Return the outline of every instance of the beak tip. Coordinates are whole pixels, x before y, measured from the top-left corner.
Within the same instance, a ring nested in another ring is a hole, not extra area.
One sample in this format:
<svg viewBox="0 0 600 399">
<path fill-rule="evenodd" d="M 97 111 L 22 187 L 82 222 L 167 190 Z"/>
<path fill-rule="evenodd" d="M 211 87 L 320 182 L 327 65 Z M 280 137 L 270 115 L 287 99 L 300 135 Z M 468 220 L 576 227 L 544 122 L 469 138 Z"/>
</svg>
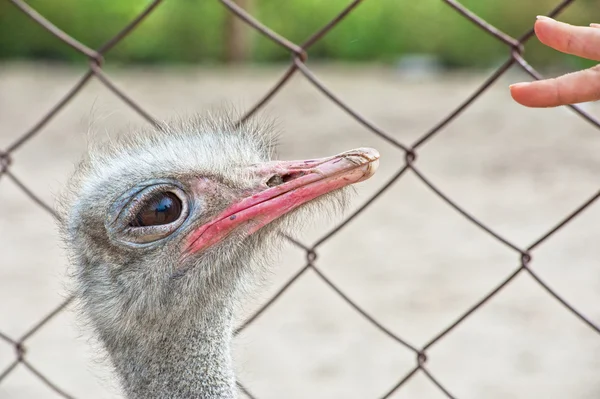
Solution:
<svg viewBox="0 0 600 399">
<path fill-rule="evenodd" d="M 363 147 L 365 148 L 361 148 L 357 149 L 357 153 L 358 151 L 363 157 L 367 159 L 371 162 L 378 164 L 378 159 L 379 161 L 380 156 L 379 152 L 375 149 L 367 147 Z"/>
<path fill-rule="evenodd" d="M 354 156 L 359 156 L 362 162 L 365 162 L 364 166 L 361 168 L 364 173 L 363 176 L 356 182 L 360 182 L 368 179 L 375 174 L 379 166 L 380 153 L 376 149 L 365 147 L 353 150 L 349 152 Z"/>
<path fill-rule="evenodd" d="M 379 164 L 379 160 L 375 158 L 375 160 L 368 163 L 363 167 L 364 173 L 362 177 L 357 181 L 357 183 L 368 179 L 374 175 L 378 168 Z"/>
</svg>

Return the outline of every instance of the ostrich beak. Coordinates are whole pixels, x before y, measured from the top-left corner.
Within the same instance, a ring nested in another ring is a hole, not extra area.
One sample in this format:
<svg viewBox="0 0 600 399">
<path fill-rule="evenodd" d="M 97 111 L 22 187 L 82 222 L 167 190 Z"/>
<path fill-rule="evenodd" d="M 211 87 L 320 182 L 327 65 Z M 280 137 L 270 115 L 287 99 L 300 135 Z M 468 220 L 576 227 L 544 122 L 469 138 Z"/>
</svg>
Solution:
<svg viewBox="0 0 600 399">
<path fill-rule="evenodd" d="M 265 178 L 251 190 L 253 194 L 233 203 L 214 219 L 193 231 L 186 241 L 183 254 L 188 255 L 204 250 L 223 239 L 239 226 L 246 225 L 245 233 L 250 235 L 274 220 L 296 209 L 302 205 L 316 198 L 349 185 L 368 179 L 376 172 L 380 157 L 378 151 L 368 148 L 360 148 L 326 158 L 300 161 L 277 161 L 253 166 L 257 174 Z"/>
</svg>

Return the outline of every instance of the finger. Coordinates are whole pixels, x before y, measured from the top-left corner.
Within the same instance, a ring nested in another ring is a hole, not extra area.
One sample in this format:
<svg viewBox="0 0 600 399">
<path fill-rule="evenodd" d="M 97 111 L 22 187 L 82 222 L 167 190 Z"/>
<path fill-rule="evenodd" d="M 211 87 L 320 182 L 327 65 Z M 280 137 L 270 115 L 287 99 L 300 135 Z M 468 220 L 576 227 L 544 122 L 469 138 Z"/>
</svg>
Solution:
<svg viewBox="0 0 600 399">
<path fill-rule="evenodd" d="M 510 92 L 513 99 L 524 106 L 531 107 L 554 107 L 562 105 L 573 104 L 590 101 L 600 100 L 600 67 L 598 66 L 585 70 L 576 72 L 558 77 L 559 78 L 542 80 L 528 83 L 518 83 L 510 86 Z"/>
<path fill-rule="evenodd" d="M 540 16 L 534 26 L 536 35 L 541 42 L 550 47 L 562 52 L 593 60 L 600 61 L 600 29 L 595 26 L 586 27 L 576 26 L 557 21 L 547 17 Z"/>
</svg>

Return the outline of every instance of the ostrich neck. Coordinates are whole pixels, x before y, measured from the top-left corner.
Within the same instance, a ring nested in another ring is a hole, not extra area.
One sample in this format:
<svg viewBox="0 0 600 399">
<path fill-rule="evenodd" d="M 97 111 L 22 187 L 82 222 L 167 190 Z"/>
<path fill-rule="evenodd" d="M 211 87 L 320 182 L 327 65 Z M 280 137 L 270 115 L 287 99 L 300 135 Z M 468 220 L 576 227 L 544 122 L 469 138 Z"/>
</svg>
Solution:
<svg viewBox="0 0 600 399">
<path fill-rule="evenodd" d="M 230 350 L 232 331 L 230 323 L 225 323 L 218 328 L 217 323 L 209 328 L 187 330 L 174 337 L 167 334 L 159 339 L 153 345 L 133 339 L 109 349 L 114 364 L 128 399 L 178 399 L 182 398 L 199 399 L 236 399 L 235 385 Z"/>
</svg>

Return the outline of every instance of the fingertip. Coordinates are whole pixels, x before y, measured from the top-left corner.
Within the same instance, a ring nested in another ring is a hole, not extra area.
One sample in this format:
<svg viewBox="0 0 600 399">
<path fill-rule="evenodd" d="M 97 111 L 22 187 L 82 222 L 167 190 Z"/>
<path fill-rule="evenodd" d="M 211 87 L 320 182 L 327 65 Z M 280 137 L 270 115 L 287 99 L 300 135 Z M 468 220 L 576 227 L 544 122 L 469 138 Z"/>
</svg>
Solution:
<svg viewBox="0 0 600 399">
<path fill-rule="evenodd" d="M 513 89 L 517 89 L 526 87 L 532 83 L 528 82 L 518 82 L 520 83 L 516 83 L 509 85 L 509 87 L 511 90 L 512 91 Z"/>
<path fill-rule="evenodd" d="M 509 91 L 511 96 L 516 102 L 520 103 L 519 98 L 520 98 L 519 93 L 519 88 L 522 87 L 523 83 L 519 83 L 515 84 L 509 85 Z"/>
<path fill-rule="evenodd" d="M 534 25 L 534 31 L 537 37 L 542 43 L 547 44 L 548 32 L 551 28 L 551 24 L 556 21 L 546 17 L 542 18 L 538 18 Z"/>
<path fill-rule="evenodd" d="M 521 105 L 528 107 L 536 107 L 536 102 L 535 93 L 533 93 L 529 90 L 526 90 L 531 86 L 531 82 L 522 82 L 509 85 L 509 90 L 510 94 L 514 101 L 515 101 Z"/>
<path fill-rule="evenodd" d="M 519 95 L 523 92 L 521 91 L 525 89 L 531 84 L 527 82 L 520 82 L 522 83 L 517 83 L 509 85 L 509 91 L 514 100 L 518 100 L 521 96 Z"/>
<path fill-rule="evenodd" d="M 537 17 L 536 15 L 536 19 L 540 21 L 556 21 L 552 18 L 547 16 L 542 15 L 538 15 Z"/>
</svg>

